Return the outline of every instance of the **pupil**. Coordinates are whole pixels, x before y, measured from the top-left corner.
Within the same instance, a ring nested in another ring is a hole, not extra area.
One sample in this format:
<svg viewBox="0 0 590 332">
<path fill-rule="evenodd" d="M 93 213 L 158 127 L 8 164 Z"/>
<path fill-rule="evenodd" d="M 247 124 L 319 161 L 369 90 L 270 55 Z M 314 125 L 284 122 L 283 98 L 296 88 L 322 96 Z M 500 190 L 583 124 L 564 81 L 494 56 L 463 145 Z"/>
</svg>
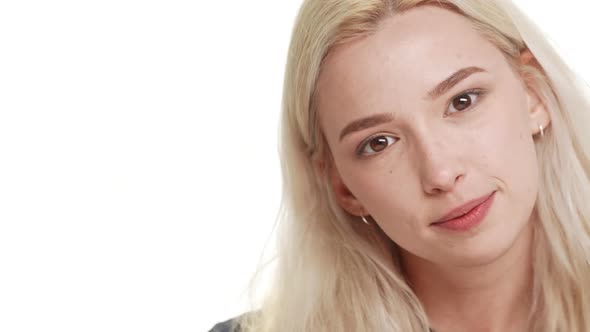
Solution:
<svg viewBox="0 0 590 332">
<path fill-rule="evenodd" d="M 465 95 L 464 96 L 458 97 L 455 101 L 453 106 L 458 110 L 461 110 L 466 108 L 470 106 L 471 102 L 470 98 Z"/>
<path fill-rule="evenodd" d="M 370 147 L 375 151 L 380 151 L 386 148 L 387 146 L 387 139 L 384 137 L 377 137 L 370 142 Z"/>
</svg>

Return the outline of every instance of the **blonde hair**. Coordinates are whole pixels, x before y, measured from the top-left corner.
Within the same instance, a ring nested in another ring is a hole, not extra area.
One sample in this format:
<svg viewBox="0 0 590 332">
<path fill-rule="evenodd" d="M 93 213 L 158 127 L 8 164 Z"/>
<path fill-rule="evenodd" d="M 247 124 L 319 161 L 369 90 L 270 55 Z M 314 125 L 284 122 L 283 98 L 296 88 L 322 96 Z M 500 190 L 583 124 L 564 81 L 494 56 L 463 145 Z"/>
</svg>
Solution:
<svg viewBox="0 0 590 332">
<path fill-rule="evenodd" d="M 428 331 L 429 323 L 423 307 L 401 273 L 395 244 L 376 226 L 370 227 L 361 224 L 339 207 L 335 200 L 321 161 L 330 159 L 330 152 L 319 128 L 315 103 L 316 83 L 322 67 L 322 61 L 333 48 L 354 38 L 366 36 L 377 30 L 380 20 L 421 5 L 438 5 L 461 14 L 470 20 L 476 30 L 498 47 L 526 84 L 535 90 L 549 110 L 552 121 L 542 140 L 535 140 L 541 176 L 535 212 L 533 305 L 530 312 L 531 331 L 590 332 L 590 129 L 590 97 L 586 86 L 559 56 L 539 29 L 511 1 L 465 0 L 306 0 L 302 5 L 292 34 L 284 85 L 280 146 L 283 176 L 283 197 L 277 232 L 276 272 L 270 288 L 257 315 L 251 315 L 242 322 L 245 331 Z M 520 52 L 528 47 L 541 67 L 520 65 L 517 61 Z"/>
</svg>

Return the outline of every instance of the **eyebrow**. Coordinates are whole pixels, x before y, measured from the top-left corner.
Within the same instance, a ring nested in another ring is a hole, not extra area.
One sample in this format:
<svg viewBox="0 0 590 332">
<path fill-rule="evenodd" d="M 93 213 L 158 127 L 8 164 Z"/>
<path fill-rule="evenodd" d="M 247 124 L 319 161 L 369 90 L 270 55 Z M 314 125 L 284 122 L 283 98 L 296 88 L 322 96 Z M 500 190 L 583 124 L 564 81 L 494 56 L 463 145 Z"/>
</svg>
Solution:
<svg viewBox="0 0 590 332">
<path fill-rule="evenodd" d="M 426 97 L 433 100 L 443 95 L 460 82 L 475 73 L 487 71 L 485 69 L 475 66 L 471 66 L 460 69 L 438 84 L 430 91 L 428 93 Z M 379 125 L 385 123 L 393 121 L 394 117 L 392 113 L 379 113 L 353 121 L 344 127 L 340 134 L 340 142 L 346 136 L 352 133 Z"/>
<path fill-rule="evenodd" d="M 348 124 L 341 132 L 340 137 L 340 141 L 347 135 L 358 131 L 376 126 L 385 123 L 390 122 L 394 119 L 393 114 L 389 113 L 378 113 L 380 114 L 375 114 L 367 117 L 356 120 Z"/>
<path fill-rule="evenodd" d="M 486 72 L 486 70 L 482 68 L 474 66 L 471 66 L 460 69 L 441 82 L 434 88 L 429 92 L 427 97 L 433 100 L 439 97 L 444 94 L 460 82 L 475 73 L 482 72 Z"/>
</svg>

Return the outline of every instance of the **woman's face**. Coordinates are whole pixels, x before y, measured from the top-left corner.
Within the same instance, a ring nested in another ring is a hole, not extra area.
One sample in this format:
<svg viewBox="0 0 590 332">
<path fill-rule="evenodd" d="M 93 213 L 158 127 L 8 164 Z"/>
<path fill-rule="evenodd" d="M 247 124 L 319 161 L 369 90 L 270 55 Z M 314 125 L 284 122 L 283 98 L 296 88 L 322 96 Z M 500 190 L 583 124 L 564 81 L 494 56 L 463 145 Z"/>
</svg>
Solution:
<svg viewBox="0 0 590 332">
<path fill-rule="evenodd" d="M 533 92 L 528 90 L 497 48 L 474 30 L 469 21 L 458 14 L 437 7 L 423 6 L 394 16 L 383 21 L 378 32 L 338 47 L 326 58 L 318 84 L 318 111 L 322 131 L 329 145 L 334 162 L 331 173 L 334 190 L 341 206 L 353 215 L 370 214 L 389 237 L 405 250 L 428 261 L 458 265 L 482 264 L 498 257 L 513 245 L 529 221 L 538 191 L 538 173 L 533 136 L 539 132 L 539 125 L 547 127 L 549 120 L 545 107 Z M 465 231 L 451 230 L 433 225 L 451 210 L 474 199 L 493 194 L 493 199 L 487 215 L 477 226 Z M 439 84 L 461 69 L 460 74 L 441 86 Z"/>
</svg>

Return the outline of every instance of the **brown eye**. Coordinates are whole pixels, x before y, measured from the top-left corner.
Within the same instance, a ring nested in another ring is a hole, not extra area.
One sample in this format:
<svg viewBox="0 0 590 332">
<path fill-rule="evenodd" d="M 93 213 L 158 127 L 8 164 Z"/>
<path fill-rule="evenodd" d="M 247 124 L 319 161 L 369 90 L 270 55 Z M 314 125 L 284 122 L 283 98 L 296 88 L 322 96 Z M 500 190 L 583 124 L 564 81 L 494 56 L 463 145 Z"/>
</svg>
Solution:
<svg viewBox="0 0 590 332">
<path fill-rule="evenodd" d="M 468 94 L 466 94 L 458 97 L 453 100 L 453 107 L 460 111 L 465 109 L 469 107 L 470 106 L 472 102 L 471 99 Z"/>
<path fill-rule="evenodd" d="M 397 139 L 397 138 L 390 136 L 381 135 L 371 138 L 363 144 L 359 150 L 358 155 L 369 155 L 377 153 L 382 151 L 386 149 L 390 145 L 394 143 Z"/>
<path fill-rule="evenodd" d="M 449 110 L 446 112 L 451 114 L 453 113 L 460 112 L 464 111 L 469 108 L 478 101 L 479 97 L 483 94 L 483 91 L 475 90 L 470 90 L 459 95 L 453 99 L 451 105 L 449 105 Z M 456 110 L 451 110 L 452 107 Z"/>
<path fill-rule="evenodd" d="M 381 136 L 374 139 L 369 142 L 369 145 L 373 151 L 377 152 L 381 151 L 387 147 L 388 145 L 388 141 L 386 137 Z"/>
</svg>

